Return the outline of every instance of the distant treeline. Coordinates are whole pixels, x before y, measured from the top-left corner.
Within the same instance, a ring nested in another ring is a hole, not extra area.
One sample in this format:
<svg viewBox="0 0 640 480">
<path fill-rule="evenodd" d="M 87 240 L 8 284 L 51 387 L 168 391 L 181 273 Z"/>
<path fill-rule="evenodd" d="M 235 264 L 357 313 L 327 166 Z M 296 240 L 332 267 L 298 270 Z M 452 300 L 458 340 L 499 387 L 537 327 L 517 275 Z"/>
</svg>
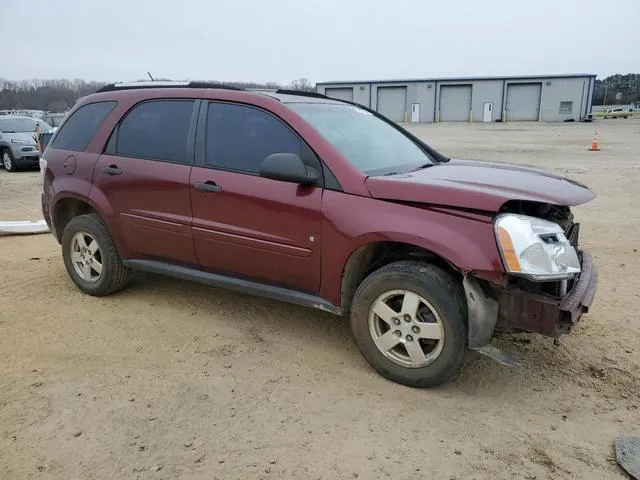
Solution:
<svg viewBox="0 0 640 480">
<path fill-rule="evenodd" d="M 0 110 L 11 110 L 16 109 L 39 110 L 58 112 L 64 112 L 71 108 L 76 102 L 80 98 L 94 92 L 108 83 L 106 82 L 88 82 L 78 79 L 74 80 L 64 79 L 12 81 L 0 79 Z M 283 85 L 273 82 L 262 83 L 252 82 L 225 82 L 213 81 L 217 83 L 223 83 L 239 87 L 262 89 L 287 88 L 306 91 L 315 91 L 315 86 L 305 78 L 301 78 L 292 82 L 288 85 Z"/>
<path fill-rule="evenodd" d="M 78 98 L 94 92 L 106 84 L 106 82 L 88 82 L 81 80 L 34 80 L 12 81 L 0 79 L 0 110 L 15 109 L 27 109 L 63 112 L 72 107 Z M 594 105 L 611 104 L 628 104 L 640 102 L 640 74 L 616 74 L 596 81 L 593 101 Z M 284 88 L 307 91 L 315 91 L 315 85 L 305 78 L 301 78 L 288 85 L 283 85 L 273 82 L 262 83 L 252 82 L 218 82 L 245 88 L 267 89 Z"/>
<path fill-rule="evenodd" d="M 593 102 L 594 105 L 613 104 L 628 104 L 640 102 L 640 74 L 636 73 L 634 74 L 617 74 L 607 77 L 602 80 L 596 80 Z"/>
</svg>

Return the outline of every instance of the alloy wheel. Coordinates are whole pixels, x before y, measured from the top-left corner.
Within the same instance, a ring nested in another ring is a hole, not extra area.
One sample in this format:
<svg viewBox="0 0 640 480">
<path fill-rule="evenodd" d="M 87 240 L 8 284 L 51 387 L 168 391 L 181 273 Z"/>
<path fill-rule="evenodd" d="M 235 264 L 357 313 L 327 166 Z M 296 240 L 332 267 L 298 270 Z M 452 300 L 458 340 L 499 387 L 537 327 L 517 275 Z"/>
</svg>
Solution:
<svg viewBox="0 0 640 480">
<path fill-rule="evenodd" d="M 78 232 L 73 237 L 71 243 L 71 261 L 76 272 L 81 279 L 87 282 L 94 283 L 98 281 L 101 277 L 103 269 L 103 264 L 101 251 L 96 239 L 86 232 Z"/>
<path fill-rule="evenodd" d="M 6 170 L 9 171 L 11 170 L 13 166 L 12 163 L 12 159 L 10 153 L 6 151 L 4 151 L 2 155 L 3 164 Z"/>
<path fill-rule="evenodd" d="M 386 358 L 399 365 L 409 368 L 418 368 L 426 366 L 434 362 L 440 354 L 444 346 L 445 336 L 444 326 L 435 308 L 423 297 L 413 292 L 406 290 L 393 290 L 380 295 L 373 303 L 369 315 L 369 328 L 371 336 L 377 348 Z"/>
</svg>

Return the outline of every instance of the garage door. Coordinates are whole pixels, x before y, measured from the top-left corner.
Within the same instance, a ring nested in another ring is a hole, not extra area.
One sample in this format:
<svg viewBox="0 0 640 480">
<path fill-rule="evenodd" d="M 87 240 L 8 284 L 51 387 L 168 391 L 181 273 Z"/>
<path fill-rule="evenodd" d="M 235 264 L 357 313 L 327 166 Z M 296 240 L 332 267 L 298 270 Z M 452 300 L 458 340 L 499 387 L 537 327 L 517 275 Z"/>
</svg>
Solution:
<svg viewBox="0 0 640 480">
<path fill-rule="evenodd" d="M 528 83 L 526 84 L 510 84 L 507 86 L 506 121 L 539 121 L 539 116 L 542 83 Z"/>
<path fill-rule="evenodd" d="M 406 104 L 407 92 L 405 87 L 378 87 L 377 92 L 377 111 L 388 118 L 397 122 L 401 122 L 405 120 Z"/>
<path fill-rule="evenodd" d="M 440 87 L 440 95 L 439 108 L 440 112 L 439 119 L 442 122 L 450 122 L 463 121 L 467 122 L 470 120 L 472 88 L 471 85 L 448 85 Z"/>
<path fill-rule="evenodd" d="M 353 87 L 347 88 L 326 88 L 325 93 L 326 96 L 337 99 L 349 101 L 353 101 Z"/>
</svg>

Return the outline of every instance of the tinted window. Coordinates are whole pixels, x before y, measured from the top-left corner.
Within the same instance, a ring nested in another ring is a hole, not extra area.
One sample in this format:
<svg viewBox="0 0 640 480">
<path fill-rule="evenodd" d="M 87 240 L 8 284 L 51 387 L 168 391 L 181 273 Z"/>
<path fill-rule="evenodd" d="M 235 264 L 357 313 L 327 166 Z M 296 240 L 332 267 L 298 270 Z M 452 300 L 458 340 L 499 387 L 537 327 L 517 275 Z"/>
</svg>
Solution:
<svg viewBox="0 0 640 480">
<path fill-rule="evenodd" d="M 189 129 L 194 106 L 194 100 L 160 100 L 146 102 L 138 105 L 129 112 L 118 127 L 115 145 L 115 153 L 120 155 L 153 159 L 182 163 L 192 163 L 193 154 L 188 154 Z"/>
<path fill-rule="evenodd" d="M 206 150 L 206 165 L 250 173 L 258 173 L 261 162 L 269 155 L 275 153 L 292 153 L 301 154 L 301 141 L 291 129 L 274 116 L 258 109 L 246 106 L 220 103 L 211 103 L 208 108 L 207 121 Z"/>
<path fill-rule="evenodd" d="M 58 131 L 52 144 L 52 148 L 75 151 L 83 151 L 87 146 L 102 123 L 113 109 L 117 102 L 99 102 L 82 106 L 70 116 L 63 127 Z"/>
</svg>

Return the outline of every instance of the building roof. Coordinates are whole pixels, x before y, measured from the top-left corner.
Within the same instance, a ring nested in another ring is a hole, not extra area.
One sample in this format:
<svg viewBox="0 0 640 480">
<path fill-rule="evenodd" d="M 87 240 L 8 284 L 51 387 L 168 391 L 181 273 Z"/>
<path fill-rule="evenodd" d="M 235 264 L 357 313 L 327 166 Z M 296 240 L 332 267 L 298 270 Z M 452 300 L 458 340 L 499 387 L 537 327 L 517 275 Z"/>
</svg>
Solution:
<svg viewBox="0 0 640 480">
<path fill-rule="evenodd" d="M 317 82 L 316 85 L 347 85 L 373 83 L 405 83 L 428 82 L 472 81 L 485 80 L 499 80 L 532 79 L 578 78 L 589 77 L 595 77 L 598 75 L 591 73 L 576 73 L 574 74 L 560 74 L 538 75 L 502 76 L 487 76 L 465 77 L 447 77 L 400 79 L 392 79 L 363 80 L 345 81 L 346 80 Z"/>
</svg>

